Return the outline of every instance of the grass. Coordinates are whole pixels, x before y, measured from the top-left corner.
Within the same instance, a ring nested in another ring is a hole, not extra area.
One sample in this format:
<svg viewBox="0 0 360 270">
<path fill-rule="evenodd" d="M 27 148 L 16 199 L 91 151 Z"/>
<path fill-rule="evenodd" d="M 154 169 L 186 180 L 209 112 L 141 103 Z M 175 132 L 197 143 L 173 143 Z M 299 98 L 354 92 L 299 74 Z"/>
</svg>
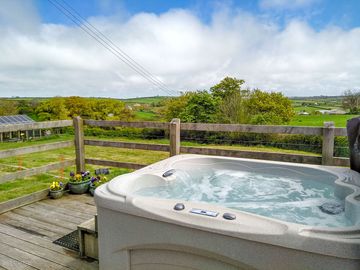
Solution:
<svg viewBox="0 0 360 270">
<path fill-rule="evenodd" d="M 151 111 L 137 111 L 136 110 L 135 115 L 136 120 L 141 121 L 159 121 L 159 117 L 155 112 Z"/>
<path fill-rule="evenodd" d="M 346 123 L 348 119 L 350 119 L 354 117 L 358 117 L 360 115 L 297 115 L 290 121 L 289 125 L 294 126 L 323 126 L 324 121 L 325 122 L 332 121 L 335 123 L 335 127 L 346 127 Z"/>
<path fill-rule="evenodd" d="M 42 174 L 30 177 L 27 177 L 23 179 L 19 179 L 12 181 L 6 183 L 0 184 L 0 202 L 6 201 L 32 193 L 41 190 L 48 188 L 52 181 L 61 181 L 56 177 L 63 173 L 62 172 L 58 171 L 53 171 L 46 174 Z M 117 168 L 112 168 L 108 177 L 109 180 L 118 175 L 130 172 L 131 170 L 127 169 Z M 63 174 L 66 178 L 68 176 L 70 171 L 75 171 L 75 167 L 74 166 L 65 168 Z M 95 167 L 88 165 L 87 169 L 93 172 Z M 100 168 L 98 166 L 95 168 Z"/>
<path fill-rule="evenodd" d="M 60 135 L 52 135 L 47 137 L 37 138 L 31 141 L 19 142 L 4 142 L 0 143 L 0 150 L 3 150 L 15 148 L 32 146 L 40 144 L 65 141 L 74 139 L 73 135 L 66 134 L 62 134 Z"/>
<path fill-rule="evenodd" d="M 169 97 L 161 96 L 155 96 L 153 97 L 143 97 L 135 98 L 123 99 L 121 100 L 127 104 L 132 104 L 136 103 L 143 104 L 148 104 L 157 103 Z"/>
</svg>

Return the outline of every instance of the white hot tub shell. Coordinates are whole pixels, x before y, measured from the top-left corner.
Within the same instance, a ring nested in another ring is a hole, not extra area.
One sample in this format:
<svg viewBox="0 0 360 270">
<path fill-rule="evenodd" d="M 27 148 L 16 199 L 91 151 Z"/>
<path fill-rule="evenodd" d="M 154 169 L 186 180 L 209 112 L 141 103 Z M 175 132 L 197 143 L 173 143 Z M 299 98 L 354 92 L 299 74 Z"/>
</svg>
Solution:
<svg viewBox="0 0 360 270">
<path fill-rule="evenodd" d="M 360 175 L 350 169 L 231 158 L 194 155 L 179 155 L 154 164 L 129 174 L 118 176 L 108 183 L 96 189 L 95 200 L 98 212 L 99 260 L 101 270 L 119 269 L 124 270 L 170 270 L 199 269 L 203 270 L 232 269 L 297 270 L 342 269 L 351 270 L 360 269 Z M 355 225 L 341 228 L 319 227 L 287 222 L 203 202 L 183 201 L 185 209 L 179 211 L 174 209 L 179 200 L 146 197 L 133 195 L 136 191 L 142 188 L 160 185 L 167 180 L 161 175 L 171 169 L 182 169 L 193 166 L 241 168 L 244 164 L 252 170 L 272 166 L 282 170 L 297 171 L 316 176 L 323 173 L 329 173 L 337 177 L 335 183 L 337 196 L 345 200 L 345 211 Z M 189 209 L 199 209 L 219 213 L 216 217 L 191 213 Z M 225 220 L 222 215 L 228 211 L 236 215 L 236 220 Z"/>
</svg>

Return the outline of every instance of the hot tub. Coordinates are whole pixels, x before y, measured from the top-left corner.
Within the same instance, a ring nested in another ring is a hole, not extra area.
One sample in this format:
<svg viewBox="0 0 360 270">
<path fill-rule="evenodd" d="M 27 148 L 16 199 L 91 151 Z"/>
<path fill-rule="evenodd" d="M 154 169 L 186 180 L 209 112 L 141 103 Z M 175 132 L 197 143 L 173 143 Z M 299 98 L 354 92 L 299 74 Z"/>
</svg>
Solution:
<svg viewBox="0 0 360 270">
<path fill-rule="evenodd" d="M 360 174 L 345 168 L 325 167 L 233 158 L 192 155 L 178 155 L 125 175 L 118 176 L 108 183 L 96 189 L 95 200 L 98 212 L 99 260 L 101 269 L 162 270 L 199 269 L 204 270 L 227 269 L 274 269 L 279 270 L 360 269 Z"/>
</svg>

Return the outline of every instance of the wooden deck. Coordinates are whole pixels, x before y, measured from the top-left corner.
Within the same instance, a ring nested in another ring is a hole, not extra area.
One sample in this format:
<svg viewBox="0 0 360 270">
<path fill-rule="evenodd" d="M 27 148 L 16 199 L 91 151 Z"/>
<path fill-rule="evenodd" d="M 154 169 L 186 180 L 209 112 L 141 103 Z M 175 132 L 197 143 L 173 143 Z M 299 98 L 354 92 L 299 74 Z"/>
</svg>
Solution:
<svg viewBox="0 0 360 270">
<path fill-rule="evenodd" d="M 79 259 L 77 253 L 52 243 L 52 241 L 77 229 L 77 225 L 93 217 L 96 212 L 96 208 L 94 204 L 93 198 L 88 195 L 67 195 L 62 198 L 57 200 L 46 199 L 35 203 L 18 208 L 0 215 L 0 269 L 19 270 L 24 269 L 28 270 L 33 269 L 98 269 L 98 262 L 94 261 L 88 261 Z"/>
</svg>

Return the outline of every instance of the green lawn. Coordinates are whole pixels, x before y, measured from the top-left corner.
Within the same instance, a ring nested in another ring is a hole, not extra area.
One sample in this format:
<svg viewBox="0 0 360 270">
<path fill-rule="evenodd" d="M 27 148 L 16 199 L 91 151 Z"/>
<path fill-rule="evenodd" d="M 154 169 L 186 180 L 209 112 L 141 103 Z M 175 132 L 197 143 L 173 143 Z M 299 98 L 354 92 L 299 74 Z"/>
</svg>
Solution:
<svg viewBox="0 0 360 270">
<path fill-rule="evenodd" d="M 71 140 L 75 137 L 72 135 L 66 134 L 63 134 L 59 135 L 53 135 L 46 137 L 38 138 L 31 141 L 19 142 L 4 142 L 0 143 L 0 150 L 4 150 L 9 149 L 23 147 L 32 146 L 40 144 L 58 142 L 70 140 Z"/>
<path fill-rule="evenodd" d="M 169 97 L 159 96 L 155 96 L 153 97 L 141 97 L 137 98 L 123 99 L 121 100 L 127 104 L 135 104 L 133 103 L 146 104 L 157 103 Z"/>
<path fill-rule="evenodd" d="M 159 117 L 155 112 L 151 111 L 137 111 L 136 110 L 135 115 L 136 120 L 141 121 L 159 121 Z"/>
<path fill-rule="evenodd" d="M 350 119 L 354 117 L 358 117 L 360 115 L 296 115 L 289 124 L 289 125 L 294 126 L 323 126 L 324 121 L 325 122 L 332 121 L 334 122 L 336 127 L 346 127 L 346 123 L 348 119 Z"/>
</svg>

